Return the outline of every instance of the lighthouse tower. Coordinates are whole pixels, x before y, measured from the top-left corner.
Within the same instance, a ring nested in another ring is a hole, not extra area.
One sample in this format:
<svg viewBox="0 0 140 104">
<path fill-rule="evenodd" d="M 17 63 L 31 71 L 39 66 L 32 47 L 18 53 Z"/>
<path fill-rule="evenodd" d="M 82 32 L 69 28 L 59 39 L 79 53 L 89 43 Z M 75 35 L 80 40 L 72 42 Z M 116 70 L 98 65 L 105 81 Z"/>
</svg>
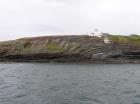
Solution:
<svg viewBox="0 0 140 104">
<path fill-rule="evenodd" d="M 102 37 L 102 32 L 101 32 L 97 29 L 95 29 L 94 32 L 94 36 L 101 37 Z"/>
</svg>

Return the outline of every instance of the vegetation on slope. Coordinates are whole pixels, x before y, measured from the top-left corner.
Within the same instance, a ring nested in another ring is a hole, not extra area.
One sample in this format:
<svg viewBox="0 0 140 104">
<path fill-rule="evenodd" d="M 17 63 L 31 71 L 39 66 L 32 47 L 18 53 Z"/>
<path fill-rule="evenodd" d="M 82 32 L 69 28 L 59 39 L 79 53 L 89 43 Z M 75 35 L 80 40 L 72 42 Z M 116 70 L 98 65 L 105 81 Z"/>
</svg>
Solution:
<svg viewBox="0 0 140 104">
<path fill-rule="evenodd" d="M 53 36 L 26 38 L 18 39 L 14 41 L 12 41 L 0 42 L 0 56 L 19 55 L 24 55 L 41 54 L 43 53 L 48 54 L 52 53 L 53 54 L 59 54 L 59 55 L 63 53 L 66 55 L 70 55 L 75 54 L 81 55 L 87 58 L 97 58 L 101 57 L 102 58 L 106 57 L 111 54 L 111 55 L 118 54 L 121 52 L 128 51 L 139 51 L 140 47 L 140 36 L 136 35 L 125 36 L 119 35 L 107 35 L 108 39 L 110 39 L 110 43 L 105 45 L 104 40 L 105 35 L 101 38 L 93 36 L 83 35 L 81 36 Z M 103 56 L 100 55 L 103 54 Z M 49 57 L 51 56 L 46 56 Z"/>
<path fill-rule="evenodd" d="M 138 35 L 122 36 L 123 35 L 109 35 L 108 37 L 112 42 L 123 43 L 133 43 L 131 44 L 136 43 L 140 43 L 140 36 Z"/>
</svg>

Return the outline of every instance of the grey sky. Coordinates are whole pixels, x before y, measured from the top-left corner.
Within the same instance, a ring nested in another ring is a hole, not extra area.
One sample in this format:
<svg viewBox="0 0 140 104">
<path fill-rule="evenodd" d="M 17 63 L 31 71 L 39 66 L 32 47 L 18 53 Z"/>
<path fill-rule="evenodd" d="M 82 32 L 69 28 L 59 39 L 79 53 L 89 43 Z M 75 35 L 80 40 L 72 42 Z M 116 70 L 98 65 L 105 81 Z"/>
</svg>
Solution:
<svg viewBox="0 0 140 104">
<path fill-rule="evenodd" d="M 107 32 L 115 34 L 126 34 L 135 33 L 140 34 L 140 10 L 139 3 L 140 5 L 140 0 L 0 0 L 0 40 L 6 40 L 18 38 L 31 36 L 63 34 L 76 34 L 92 32 L 95 28 L 97 28 L 104 32 Z"/>
</svg>

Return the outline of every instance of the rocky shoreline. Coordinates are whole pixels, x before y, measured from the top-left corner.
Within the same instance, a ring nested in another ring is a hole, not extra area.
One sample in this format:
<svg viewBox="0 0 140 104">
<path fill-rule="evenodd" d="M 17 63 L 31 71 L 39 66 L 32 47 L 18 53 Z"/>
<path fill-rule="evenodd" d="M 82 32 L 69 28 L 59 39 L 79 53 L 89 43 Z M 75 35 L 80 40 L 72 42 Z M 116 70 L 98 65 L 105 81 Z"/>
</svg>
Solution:
<svg viewBox="0 0 140 104">
<path fill-rule="evenodd" d="M 103 37 L 99 38 L 99 37 L 84 35 L 78 36 L 74 35 L 76 36 L 52 36 L 36 37 L 24 38 L 11 41 L 0 42 L 0 61 L 2 62 L 6 61 L 11 62 L 49 62 L 78 63 L 140 63 L 140 40 L 139 42 L 140 37 L 138 36 L 117 36 L 109 35 L 108 38 L 110 39 L 110 43 L 106 44 L 107 43 L 104 43 Z"/>
</svg>

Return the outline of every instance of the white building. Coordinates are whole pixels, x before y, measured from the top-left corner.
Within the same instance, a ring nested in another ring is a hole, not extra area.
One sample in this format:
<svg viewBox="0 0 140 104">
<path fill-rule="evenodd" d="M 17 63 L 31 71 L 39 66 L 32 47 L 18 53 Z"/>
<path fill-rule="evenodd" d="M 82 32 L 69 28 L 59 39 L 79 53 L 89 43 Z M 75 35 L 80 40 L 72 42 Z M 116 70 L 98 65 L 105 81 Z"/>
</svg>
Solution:
<svg viewBox="0 0 140 104">
<path fill-rule="evenodd" d="M 97 29 L 95 29 L 94 32 L 94 36 L 101 37 L 102 37 L 102 32 L 101 32 Z"/>
<path fill-rule="evenodd" d="M 103 37 L 103 40 L 105 44 L 109 44 L 111 42 L 107 36 L 108 36 L 108 33 L 103 33 L 101 32 L 97 29 L 95 29 L 93 33 L 87 34 L 90 36 L 95 36 L 100 38 Z"/>
<path fill-rule="evenodd" d="M 90 36 L 102 37 L 102 32 L 101 32 L 97 29 L 95 29 L 93 33 L 87 34 Z"/>
</svg>

